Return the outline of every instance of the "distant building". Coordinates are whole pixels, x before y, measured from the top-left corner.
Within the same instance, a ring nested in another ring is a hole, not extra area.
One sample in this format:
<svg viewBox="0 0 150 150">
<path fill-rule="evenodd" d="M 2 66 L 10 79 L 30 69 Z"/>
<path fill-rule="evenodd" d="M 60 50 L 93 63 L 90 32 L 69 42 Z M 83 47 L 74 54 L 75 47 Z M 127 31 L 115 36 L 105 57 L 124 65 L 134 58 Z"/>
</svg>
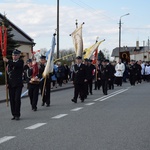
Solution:
<svg viewBox="0 0 150 150">
<path fill-rule="evenodd" d="M 24 57 L 24 61 L 25 61 L 29 58 L 30 58 L 33 51 L 33 48 L 35 44 L 33 39 L 22 30 L 9 20 L 7 19 L 9 18 L 6 18 L 9 24 L 12 29 L 12 34 L 14 34 L 13 40 L 17 41 L 17 42 L 20 46 L 18 48 L 21 52 Z M 0 21 L 4 19 L 4 17 L 0 12 Z"/>
<path fill-rule="evenodd" d="M 128 61 L 132 59 L 135 60 L 150 61 L 150 51 L 148 47 L 149 46 L 139 46 L 137 50 L 137 47 L 121 47 L 120 50 L 120 58 L 124 59 L 123 58 L 128 60 Z M 117 48 L 113 49 L 111 57 L 114 57 L 114 60 L 117 61 L 119 60 L 119 47 L 115 47 Z"/>
</svg>

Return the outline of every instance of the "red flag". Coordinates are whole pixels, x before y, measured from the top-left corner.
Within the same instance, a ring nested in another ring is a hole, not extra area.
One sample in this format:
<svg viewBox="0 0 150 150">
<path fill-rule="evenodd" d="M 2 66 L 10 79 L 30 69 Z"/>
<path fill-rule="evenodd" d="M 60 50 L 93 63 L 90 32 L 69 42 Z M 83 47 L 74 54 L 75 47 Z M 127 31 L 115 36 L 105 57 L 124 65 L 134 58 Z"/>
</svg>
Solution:
<svg viewBox="0 0 150 150">
<path fill-rule="evenodd" d="M 0 25 L 0 48 L 2 51 L 2 27 Z"/>
<path fill-rule="evenodd" d="M 96 51 L 94 53 L 93 58 L 94 58 L 92 62 L 94 64 L 96 64 L 98 52 L 98 49 L 96 49 Z"/>
<path fill-rule="evenodd" d="M 6 57 L 7 47 L 7 28 L 5 26 L 3 29 L 3 46 L 2 53 L 3 57 Z"/>
</svg>

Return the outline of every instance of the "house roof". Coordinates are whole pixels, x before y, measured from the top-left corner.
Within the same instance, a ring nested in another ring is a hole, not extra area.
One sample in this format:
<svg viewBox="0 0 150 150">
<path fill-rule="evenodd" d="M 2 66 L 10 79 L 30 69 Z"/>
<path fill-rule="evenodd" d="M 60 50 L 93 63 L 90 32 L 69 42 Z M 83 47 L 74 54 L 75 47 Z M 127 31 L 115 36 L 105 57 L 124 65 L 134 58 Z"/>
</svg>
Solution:
<svg viewBox="0 0 150 150">
<path fill-rule="evenodd" d="M 35 45 L 34 40 L 22 30 L 8 19 L 9 18 L 6 18 L 9 24 L 12 28 L 12 29 L 11 33 L 15 35 L 14 36 L 13 39 L 18 42 L 20 43 L 29 44 Z M 3 16 L 0 12 L 0 20 L 4 19 L 4 14 Z"/>
<path fill-rule="evenodd" d="M 147 49 L 147 47 L 141 47 L 143 46 L 139 47 L 139 49 L 138 49 L 135 47 L 122 47 L 120 48 L 120 52 L 129 51 L 130 55 L 134 54 L 135 51 L 137 51 L 141 52 Z M 119 57 L 119 47 L 115 47 L 117 48 L 113 49 L 111 57 Z"/>
</svg>

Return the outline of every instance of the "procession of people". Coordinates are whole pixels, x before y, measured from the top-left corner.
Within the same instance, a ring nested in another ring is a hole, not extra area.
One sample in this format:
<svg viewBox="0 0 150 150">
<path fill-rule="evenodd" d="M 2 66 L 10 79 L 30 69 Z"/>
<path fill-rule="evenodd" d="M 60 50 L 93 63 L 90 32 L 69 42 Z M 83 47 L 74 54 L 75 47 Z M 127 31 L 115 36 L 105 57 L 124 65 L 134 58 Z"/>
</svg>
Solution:
<svg viewBox="0 0 150 150">
<path fill-rule="evenodd" d="M 59 85 L 60 87 L 64 84 L 66 84 L 71 81 L 74 86 L 73 98 L 70 100 L 74 103 L 77 103 L 79 98 L 82 103 L 89 97 L 87 96 L 94 95 L 93 90 L 100 90 L 102 86 L 102 94 L 107 95 L 109 90 L 113 90 L 115 86 L 113 85 L 119 86 L 123 86 L 121 85 L 128 81 L 134 87 L 136 83 L 140 83 L 144 81 L 150 82 L 150 63 L 146 63 L 141 61 L 142 60 L 136 61 L 132 60 L 129 62 L 122 62 L 120 58 L 118 62 L 111 62 L 107 59 L 101 60 L 96 60 L 99 61 L 95 64 L 92 64 L 92 59 L 84 59 L 80 56 L 77 56 L 74 63 L 70 66 L 65 63 L 64 66 L 60 61 L 55 63 L 53 70 L 53 72 L 48 75 L 45 81 L 42 75 L 44 71 L 47 62 L 46 57 L 42 55 L 40 58 L 40 62 L 36 62 L 36 59 L 33 57 L 32 59 L 28 59 L 25 65 L 23 61 L 20 57 L 21 51 L 17 50 L 13 50 L 12 55 L 12 60 L 10 60 L 5 57 L 4 56 L 3 61 L 7 63 L 7 67 L 8 85 L 10 101 L 12 117 L 12 120 L 20 120 L 21 112 L 21 96 L 23 85 L 23 79 L 27 84 L 28 94 L 30 101 L 31 108 L 33 111 L 37 111 L 37 106 L 39 97 L 39 93 L 41 93 L 42 101 L 41 106 L 50 107 L 51 101 L 51 88 L 57 88 Z M 92 86 L 95 85 L 95 88 Z"/>
</svg>

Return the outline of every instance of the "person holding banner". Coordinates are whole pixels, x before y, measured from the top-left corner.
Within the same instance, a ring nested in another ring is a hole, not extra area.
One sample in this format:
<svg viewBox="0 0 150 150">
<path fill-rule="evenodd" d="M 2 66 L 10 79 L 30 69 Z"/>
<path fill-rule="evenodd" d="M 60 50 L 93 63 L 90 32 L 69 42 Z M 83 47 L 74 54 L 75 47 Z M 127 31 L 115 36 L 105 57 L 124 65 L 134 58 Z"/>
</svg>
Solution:
<svg viewBox="0 0 150 150">
<path fill-rule="evenodd" d="M 42 106 L 44 106 L 46 102 L 46 107 L 49 107 L 50 105 L 50 94 L 51 90 L 50 92 L 51 86 L 51 75 L 49 72 L 49 75 L 47 77 L 45 86 L 44 91 L 44 92 L 43 94 L 44 80 L 41 81 L 40 84 L 41 96 L 43 92 L 42 102 Z M 45 69 L 46 64 L 47 60 L 46 62 L 46 56 L 42 56 L 40 57 L 40 61 L 39 76 L 40 80 L 41 79 L 43 75 L 43 73 Z"/>
<path fill-rule="evenodd" d="M 20 54 L 22 53 L 18 50 L 14 50 L 12 54 L 12 60 L 9 60 L 5 57 L 3 57 L 3 61 L 7 63 L 8 64 L 7 71 L 8 77 L 8 81 L 9 95 L 10 99 L 11 111 L 13 117 L 12 120 L 20 120 L 20 116 L 21 116 L 20 112 L 21 106 L 21 95 L 23 84 L 22 75 L 23 71 L 23 67 L 24 63 L 23 60 L 20 59 Z"/>
</svg>

